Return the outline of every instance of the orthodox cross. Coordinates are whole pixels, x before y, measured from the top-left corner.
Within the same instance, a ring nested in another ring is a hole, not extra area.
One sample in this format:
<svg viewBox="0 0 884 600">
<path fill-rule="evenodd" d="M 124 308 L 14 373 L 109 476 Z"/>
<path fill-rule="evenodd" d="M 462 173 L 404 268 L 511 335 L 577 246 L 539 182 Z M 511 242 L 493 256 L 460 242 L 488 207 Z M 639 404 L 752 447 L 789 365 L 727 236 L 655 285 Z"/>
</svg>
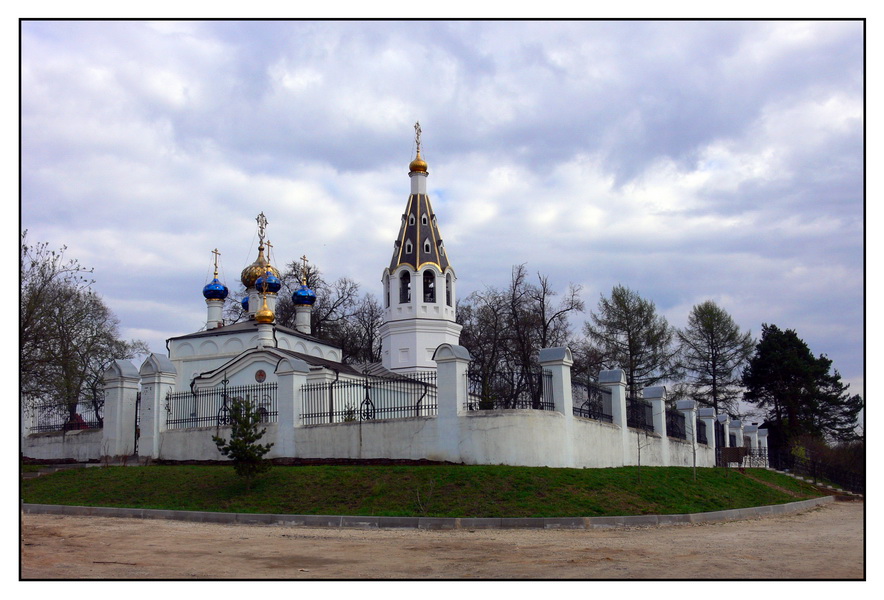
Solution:
<svg viewBox="0 0 884 600">
<path fill-rule="evenodd" d="M 220 253 L 217 248 L 212 251 L 212 252 L 215 256 L 214 257 L 214 276 L 217 280 L 218 272 L 218 259 L 220 255 Z"/>
<path fill-rule="evenodd" d="M 302 255 L 300 259 L 303 263 L 302 271 L 301 276 L 301 284 L 306 286 L 307 264 L 307 259 L 306 255 Z"/>
<path fill-rule="evenodd" d="M 421 140 L 420 141 L 421 135 L 421 128 L 418 121 L 414 124 L 415 134 L 415 140 L 417 149 L 417 153 L 419 156 L 420 152 Z"/>
<path fill-rule="evenodd" d="M 268 223 L 268 222 L 263 212 L 261 212 L 256 219 L 258 226 L 258 233 L 259 237 L 260 245 L 263 245 L 263 241 L 264 237 L 265 229 Z"/>
<path fill-rule="evenodd" d="M 271 258 L 271 254 L 272 244 L 268 239 L 266 243 L 265 244 L 267 248 L 267 259 L 269 265 Z"/>
</svg>

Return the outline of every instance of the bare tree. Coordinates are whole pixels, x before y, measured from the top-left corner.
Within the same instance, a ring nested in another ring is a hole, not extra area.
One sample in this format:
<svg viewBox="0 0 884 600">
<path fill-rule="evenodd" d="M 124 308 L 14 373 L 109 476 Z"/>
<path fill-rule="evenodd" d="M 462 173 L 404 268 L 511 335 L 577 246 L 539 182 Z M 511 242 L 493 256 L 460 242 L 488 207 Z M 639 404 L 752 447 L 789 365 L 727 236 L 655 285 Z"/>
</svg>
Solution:
<svg viewBox="0 0 884 600">
<path fill-rule="evenodd" d="M 119 321 L 98 295 L 90 288 L 92 281 L 85 278 L 83 273 L 91 273 L 78 265 L 76 261 L 63 261 L 63 251 L 48 251 L 46 244 L 27 245 L 25 231 L 22 235 L 21 256 L 21 325 L 20 329 L 21 355 L 21 391 L 24 402 L 47 401 L 65 407 L 71 417 L 75 416 L 78 403 L 90 402 L 98 413 L 103 403 L 103 373 L 113 360 L 133 358 L 148 351 L 145 342 L 120 340 Z"/>
</svg>

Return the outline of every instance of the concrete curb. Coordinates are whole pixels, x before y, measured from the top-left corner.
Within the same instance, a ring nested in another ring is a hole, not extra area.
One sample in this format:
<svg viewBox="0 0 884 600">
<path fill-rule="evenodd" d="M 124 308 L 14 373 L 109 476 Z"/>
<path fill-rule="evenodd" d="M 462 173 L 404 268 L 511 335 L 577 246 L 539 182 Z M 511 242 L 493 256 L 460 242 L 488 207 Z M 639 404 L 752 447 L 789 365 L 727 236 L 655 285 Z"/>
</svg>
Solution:
<svg viewBox="0 0 884 600">
<path fill-rule="evenodd" d="M 384 528 L 442 530 L 465 529 L 595 529 L 681 525 L 749 519 L 804 511 L 835 501 L 832 495 L 784 504 L 691 514 L 594 517 L 532 518 L 449 518 L 427 517 L 346 516 L 233 513 L 128 508 L 94 507 L 36 504 L 21 504 L 24 514 L 56 514 L 60 515 L 174 520 L 211 523 L 315 527 L 337 527 L 367 529 Z"/>
</svg>

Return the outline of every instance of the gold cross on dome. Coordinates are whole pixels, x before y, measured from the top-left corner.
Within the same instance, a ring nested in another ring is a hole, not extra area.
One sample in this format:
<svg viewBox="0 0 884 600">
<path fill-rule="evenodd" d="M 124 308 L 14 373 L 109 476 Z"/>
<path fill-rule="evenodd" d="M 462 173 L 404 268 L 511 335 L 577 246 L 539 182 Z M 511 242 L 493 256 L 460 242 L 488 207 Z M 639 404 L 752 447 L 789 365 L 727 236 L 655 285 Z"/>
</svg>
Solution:
<svg viewBox="0 0 884 600">
<path fill-rule="evenodd" d="M 217 278 L 218 272 L 218 259 L 220 255 L 220 253 L 217 248 L 212 251 L 212 252 L 215 256 L 214 257 L 214 274 L 215 278 Z"/>
<path fill-rule="evenodd" d="M 267 248 L 268 253 L 267 254 L 267 260 L 269 264 L 271 260 L 271 254 L 272 244 L 269 239 L 268 239 L 265 244 Z"/>
<path fill-rule="evenodd" d="M 307 263 L 308 259 L 307 259 L 306 255 L 302 255 L 300 258 L 303 264 L 301 276 L 301 284 L 306 286 Z"/>
</svg>

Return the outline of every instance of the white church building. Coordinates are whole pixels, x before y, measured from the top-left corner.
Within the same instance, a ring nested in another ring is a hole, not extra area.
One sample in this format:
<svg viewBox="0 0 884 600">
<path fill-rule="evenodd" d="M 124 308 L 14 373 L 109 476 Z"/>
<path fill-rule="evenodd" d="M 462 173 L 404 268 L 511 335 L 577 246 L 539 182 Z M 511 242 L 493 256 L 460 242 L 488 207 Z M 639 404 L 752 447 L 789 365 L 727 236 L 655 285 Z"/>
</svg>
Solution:
<svg viewBox="0 0 884 600">
<path fill-rule="evenodd" d="M 455 316 L 457 281 L 428 192 L 428 166 L 421 156 L 420 129 L 416 124 L 417 154 L 409 166 L 410 189 L 389 265 L 382 272 L 384 320 L 380 331 L 382 362 L 365 369 L 342 363 L 342 350 L 311 334 L 310 318 L 316 295 L 303 281 L 292 297 L 296 310 L 295 329 L 276 324 L 275 309 L 281 287 L 280 274 L 265 253 L 266 218 L 258 216 L 258 257 L 241 272 L 247 320 L 225 325 L 222 311 L 229 289 L 218 279 L 217 250 L 214 279 L 202 289 L 208 311 L 204 330 L 167 339 L 168 354 L 152 354 L 137 368 L 130 361 L 116 361 L 105 374 L 105 401 L 101 418 L 85 415 L 75 423 L 30 409 L 22 414 L 22 453 L 25 458 L 88 461 L 126 457 L 142 460 L 187 461 L 223 460 L 211 436 L 229 433 L 229 401 L 236 396 L 248 399 L 262 415 L 267 431 L 263 441 L 274 443 L 268 458 L 303 460 L 425 460 L 458 463 L 569 467 L 612 467 L 637 464 L 714 466 L 717 445 L 765 449 L 766 432 L 682 400 L 676 410 L 666 410 L 665 387 L 647 388 L 641 399 L 626 399 L 625 375 L 620 371 L 602 371 L 596 384 L 571 382 L 571 352 L 567 347 L 540 350 L 541 379 L 533 398 L 515 397 L 503 403 L 486 397 L 469 382 L 470 350 L 459 345 L 460 327 Z"/>
</svg>

